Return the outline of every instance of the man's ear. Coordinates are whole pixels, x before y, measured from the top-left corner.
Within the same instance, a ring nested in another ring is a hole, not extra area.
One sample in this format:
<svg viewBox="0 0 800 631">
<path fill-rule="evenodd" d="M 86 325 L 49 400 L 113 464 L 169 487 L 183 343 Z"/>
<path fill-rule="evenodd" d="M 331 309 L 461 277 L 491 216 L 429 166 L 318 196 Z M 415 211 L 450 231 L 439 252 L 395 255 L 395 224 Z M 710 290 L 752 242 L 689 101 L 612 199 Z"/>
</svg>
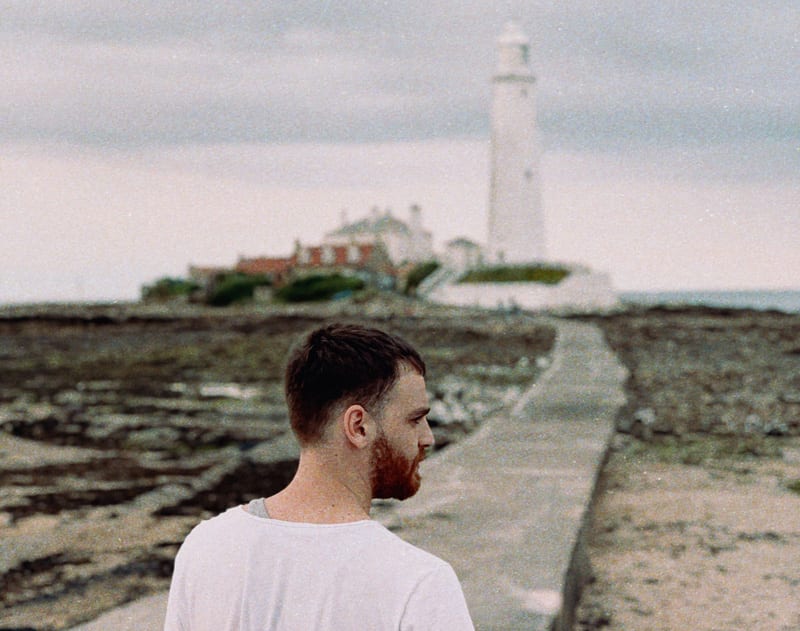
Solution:
<svg viewBox="0 0 800 631">
<path fill-rule="evenodd" d="M 364 407 L 358 404 L 354 404 L 345 409 L 341 419 L 343 431 L 350 444 L 357 448 L 362 449 L 368 446 L 371 440 L 373 421 Z"/>
</svg>

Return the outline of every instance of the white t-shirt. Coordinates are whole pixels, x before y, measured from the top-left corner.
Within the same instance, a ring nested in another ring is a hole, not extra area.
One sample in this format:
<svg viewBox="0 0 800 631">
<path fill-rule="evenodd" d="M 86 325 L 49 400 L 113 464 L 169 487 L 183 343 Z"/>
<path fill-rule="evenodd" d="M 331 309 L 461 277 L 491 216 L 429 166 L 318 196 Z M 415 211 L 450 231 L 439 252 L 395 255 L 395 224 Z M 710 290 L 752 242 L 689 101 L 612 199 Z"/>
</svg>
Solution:
<svg viewBox="0 0 800 631">
<path fill-rule="evenodd" d="M 433 630 L 455 631 L 474 630 L 459 581 L 448 563 L 398 538 L 379 523 L 370 520 L 326 525 L 289 522 L 259 517 L 238 506 L 198 525 L 188 536 L 177 554 L 168 603 L 165 631 L 360 631 L 395 630 L 410 631 Z"/>
</svg>

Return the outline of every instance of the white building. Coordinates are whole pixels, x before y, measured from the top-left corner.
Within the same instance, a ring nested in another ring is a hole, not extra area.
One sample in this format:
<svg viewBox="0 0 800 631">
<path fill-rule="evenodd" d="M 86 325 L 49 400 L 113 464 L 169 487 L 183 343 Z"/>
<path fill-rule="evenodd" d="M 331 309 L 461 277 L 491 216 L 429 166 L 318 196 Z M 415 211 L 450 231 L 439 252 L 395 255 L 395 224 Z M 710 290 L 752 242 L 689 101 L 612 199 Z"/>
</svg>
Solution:
<svg viewBox="0 0 800 631">
<path fill-rule="evenodd" d="M 447 242 L 445 245 L 444 260 L 445 264 L 455 270 L 464 271 L 476 268 L 482 265 L 483 261 L 483 252 L 480 245 L 468 239 L 461 237 Z"/>
<path fill-rule="evenodd" d="M 493 90 L 491 122 L 489 227 L 487 257 L 489 263 L 528 263 L 545 259 L 544 223 L 541 196 L 540 151 L 537 128 L 534 87 L 535 78 L 529 66 L 529 41 L 515 23 L 509 23 L 498 40 L 498 61 L 493 80 Z"/>
<path fill-rule="evenodd" d="M 385 248 L 393 264 L 397 265 L 407 262 L 424 262 L 434 258 L 433 241 L 432 234 L 422 226 L 420 206 L 412 205 L 409 211 L 409 218 L 407 223 L 395 218 L 389 210 L 382 212 L 375 207 L 367 217 L 351 223 L 343 213 L 342 224 L 339 228 L 326 234 L 322 244 L 333 245 L 371 244 L 380 241 Z"/>
</svg>

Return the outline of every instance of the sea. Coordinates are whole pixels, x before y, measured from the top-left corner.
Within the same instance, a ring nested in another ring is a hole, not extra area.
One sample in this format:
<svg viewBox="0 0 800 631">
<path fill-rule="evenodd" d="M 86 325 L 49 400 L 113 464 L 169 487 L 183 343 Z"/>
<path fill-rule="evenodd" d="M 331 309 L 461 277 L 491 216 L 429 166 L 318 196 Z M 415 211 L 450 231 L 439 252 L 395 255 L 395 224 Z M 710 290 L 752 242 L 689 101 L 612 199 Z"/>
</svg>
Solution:
<svg viewBox="0 0 800 631">
<path fill-rule="evenodd" d="M 776 311 L 788 313 L 800 313 L 800 290 L 746 290 L 742 291 L 720 290 L 711 290 L 707 291 L 668 291 L 646 292 L 619 292 L 619 297 L 622 302 L 635 305 L 654 306 L 658 305 L 669 306 L 702 306 L 756 310 L 763 311 Z"/>
</svg>

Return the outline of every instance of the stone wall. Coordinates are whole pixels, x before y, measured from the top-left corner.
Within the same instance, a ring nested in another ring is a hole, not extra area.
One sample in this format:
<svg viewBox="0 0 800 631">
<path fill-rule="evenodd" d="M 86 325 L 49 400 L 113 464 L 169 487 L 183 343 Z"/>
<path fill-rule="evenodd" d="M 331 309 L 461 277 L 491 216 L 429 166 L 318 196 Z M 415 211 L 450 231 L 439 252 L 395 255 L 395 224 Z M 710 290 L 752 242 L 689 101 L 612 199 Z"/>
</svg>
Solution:
<svg viewBox="0 0 800 631">
<path fill-rule="evenodd" d="M 437 288 L 426 297 L 433 302 L 462 306 L 475 306 L 489 308 L 512 308 L 517 307 L 528 310 L 536 310 L 565 309 L 583 311 L 612 308 L 619 304 L 608 274 L 580 270 L 576 270 L 560 283 L 552 286 L 539 283 L 525 282 L 499 283 L 472 283 L 448 284 Z"/>
</svg>

